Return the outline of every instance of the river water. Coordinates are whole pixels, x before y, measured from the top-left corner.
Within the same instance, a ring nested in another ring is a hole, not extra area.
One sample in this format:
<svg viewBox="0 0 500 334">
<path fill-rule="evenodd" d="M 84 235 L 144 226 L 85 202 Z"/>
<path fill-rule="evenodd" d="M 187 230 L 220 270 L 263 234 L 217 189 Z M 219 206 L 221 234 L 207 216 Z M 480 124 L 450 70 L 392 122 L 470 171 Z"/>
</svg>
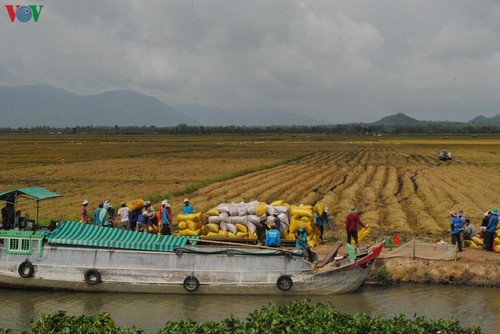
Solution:
<svg viewBox="0 0 500 334">
<path fill-rule="evenodd" d="M 95 314 L 108 311 L 119 326 L 135 326 L 156 334 L 169 320 L 176 321 L 189 317 L 196 321 L 219 321 L 232 314 L 242 320 L 255 310 L 270 303 L 289 303 L 298 297 L 254 296 L 219 296 L 185 295 L 159 295 L 50 292 L 0 289 L 0 301 L 2 309 L 0 313 L 0 327 L 21 331 L 29 329 L 30 319 L 38 320 L 42 313 L 54 312 L 58 310 L 66 310 L 70 315 Z M 364 312 L 372 316 L 380 316 L 386 318 L 403 313 L 412 319 L 414 315 L 425 316 L 430 319 L 455 317 L 460 320 L 461 326 L 481 326 L 483 333 L 500 333 L 500 288 L 480 288 L 449 286 L 408 286 L 382 287 L 365 286 L 355 293 L 327 296 L 310 296 L 311 303 L 331 303 L 337 310 L 348 313 Z"/>
</svg>

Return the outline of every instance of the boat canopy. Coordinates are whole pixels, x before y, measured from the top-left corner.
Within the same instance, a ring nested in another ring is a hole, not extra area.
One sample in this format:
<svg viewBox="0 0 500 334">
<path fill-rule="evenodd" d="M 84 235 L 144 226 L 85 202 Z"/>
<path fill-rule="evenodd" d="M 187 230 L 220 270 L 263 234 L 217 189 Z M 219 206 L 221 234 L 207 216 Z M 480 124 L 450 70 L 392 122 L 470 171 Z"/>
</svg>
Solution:
<svg viewBox="0 0 500 334">
<path fill-rule="evenodd" d="M 12 198 L 17 198 L 24 195 L 25 196 L 33 198 L 38 201 L 41 200 L 49 199 L 57 197 L 62 197 L 62 195 L 50 191 L 44 188 L 40 187 L 28 187 L 26 188 L 20 188 L 0 193 L 0 200 L 7 201 Z"/>
<path fill-rule="evenodd" d="M 40 201 L 54 198 L 63 196 L 59 194 L 40 187 L 27 187 L 25 188 L 20 188 L 7 191 L 0 194 L 0 201 L 5 201 L 6 203 L 14 206 L 14 211 L 17 211 L 18 204 L 25 204 L 20 202 L 19 198 L 26 198 L 30 201 L 36 201 L 36 219 L 35 224 L 38 225 L 39 219 L 39 211 Z M 12 220 L 14 219 L 12 216 Z"/>
<path fill-rule="evenodd" d="M 177 247 L 186 245 L 188 242 L 195 243 L 199 237 L 175 236 L 164 236 L 155 234 L 141 233 L 133 231 L 112 228 L 67 221 L 59 224 L 57 228 L 50 232 L 42 232 L 49 244 L 60 245 L 68 245 L 119 249 L 156 251 L 172 251 Z"/>
</svg>

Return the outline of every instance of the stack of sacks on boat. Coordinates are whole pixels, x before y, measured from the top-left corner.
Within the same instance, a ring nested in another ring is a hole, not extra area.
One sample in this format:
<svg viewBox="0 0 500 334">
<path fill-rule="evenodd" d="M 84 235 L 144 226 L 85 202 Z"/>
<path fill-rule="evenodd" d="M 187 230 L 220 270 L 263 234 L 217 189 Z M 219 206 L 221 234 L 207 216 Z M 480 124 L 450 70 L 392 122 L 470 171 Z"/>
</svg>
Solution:
<svg viewBox="0 0 500 334">
<path fill-rule="evenodd" d="M 484 245 L 484 239 L 478 235 L 473 237 L 469 240 L 464 240 L 464 244 L 466 247 L 477 248 L 482 248 Z M 493 250 L 498 253 L 500 253 L 500 227 L 497 227 L 495 236 L 493 244 Z"/>
<path fill-rule="evenodd" d="M 207 232 L 205 235 L 209 237 L 220 237 L 243 238 L 257 239 L 257 227 L 261 222 L 265 222 L 267 209 L 266 204 L 258 201 L 254 201 L 246 203 L 244 202 L 236 203 L 223 203 L 207 211 L 208 216 L 207 223 L 205 226 Z"/>
<path fill-rule="evenodd" d="M 245 238 L 257 239 L 257 226 L 268 225 L 274 221 L 274 212 L 281 219 L 280 232 L 283 239 L 295 240 L 295 234 L 301 226 L 305 226 L 308 237 L 310 248 L 318 245 L 320 241 L 319 236 L 319 230 L 314 227 L 313 221 L 314 213 L 311 206 L 294 206 L 282 201 L 276 201 L 268 205 L 265 202 L 253 201 L 252 202 L 228 203 L 223 203 L 208 211 L 208 220 L 205 226 L 206 230 L 206 235 L 202 228 L 202 234 L 211 237 L 222 237 Z"/>
<path fill-rule="evenodd" d="M 198 236 L 202 234 L 202 229 L 204 225 L 203 222 L 203 216 L 202 212 L 199 212 L 191 214 L 177 214 L 178 226 L 179 230 L 178 235 L 183 236 Z"/>
<path fill-rule="evenodd" d="M 295 234 L 301 226 L 304 226 L 306 232 L 308 237 L 308 246 L 312 248 L 322 243 L 319 237 L 320 233 L 319 229 L 315 226 L 314 221 L 314 214 L 315 212 L 319 213 L 317 205 L 314 207 L 310 205 L 298 205 L 300 206 L 290 205 L 290 216 L 291 214 L 289 229 L 289 234 L 284 237 L 287 239 L 295 239 Z"/>
</svg>

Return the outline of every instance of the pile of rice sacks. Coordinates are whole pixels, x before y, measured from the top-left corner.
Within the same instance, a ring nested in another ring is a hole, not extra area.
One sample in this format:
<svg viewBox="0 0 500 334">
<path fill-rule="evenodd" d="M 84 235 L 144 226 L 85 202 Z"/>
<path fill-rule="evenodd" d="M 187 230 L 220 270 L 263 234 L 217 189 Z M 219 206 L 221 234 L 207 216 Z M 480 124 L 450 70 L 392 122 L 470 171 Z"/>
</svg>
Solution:
<svg viewBox="0 0 500 334">
<path fill-rule="evenodd" d="M 189 215 L 177 215 L 179 231 L 179 235 L 188 236 L 195 236 L 241 238 L 257 239 L 257 226 L 264 224 L 269 227 L 270 223 L 274 221 L 273 213 L 277 212 L 281 222 L 280 232 L 282 239 L 295 240 L 295 234 L 299 229 L 303 225 L 308 236 L 308 243 L 311 248 L 320 244 L 319 231 L 314 225 L 314 213 L 321 209 L 322 205 L 318 208 L 318 203 L 314 208 L 309 205 L 291 205 L 283 201 L 277 201 L 267 204 L 265 202 L 253 201 L 251 202 L 227 203 L 223 203 L 207 211 L 207 217 L 203 221 L 201 212 Z"/>
<path fill-rule="evenodd" d="M 469 240 L 465 240 L 463 241 L 465 246 L 467 247 L 476 248 L 482 248 L 484 245 L 484 238 L 480 237 L 479 234 L 478 235 L 473 237 Z M 496 230 L 496 231 L 493 244 L 493 249 L 496 253 L 500 253 L 500 225 Z"/>
</svg>

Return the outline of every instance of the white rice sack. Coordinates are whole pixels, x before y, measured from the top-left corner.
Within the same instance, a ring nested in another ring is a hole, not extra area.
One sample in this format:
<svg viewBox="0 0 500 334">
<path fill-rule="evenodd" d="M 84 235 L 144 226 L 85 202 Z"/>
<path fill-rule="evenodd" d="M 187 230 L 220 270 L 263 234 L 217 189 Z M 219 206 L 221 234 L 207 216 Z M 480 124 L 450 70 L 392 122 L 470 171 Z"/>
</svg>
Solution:
<svg viewBox="0 0 500 334">
<path fill-rule="evenodd" d="M 257 201 L 253 201 L 246 204 L 246 208 L 249 215 L 255 215 L 256 207 L 259 202 Z"/>
<path fill-rule="evenodd" d="M 289 219 L 287 214 L 285 213 L 282 213 L 278 214 L 278 217 L 282 223 L 286 223 L 288 226 L 289 222 Z"/>
<path fill-rule="evenodd" d="M 211 223 L 219 224 L 219 223 L 223 221 L 223 219 L 219 216 L 209 216 L 208 218 L 208 222 Z"/>
<path fill-rule="evenodd" d="M 279 213 L 288 213 L 289 210 L 287 206 L 276 206 L 268 205 L 267 207 L 267 211 L 269 215 L 274 215 L 272 214 L 276 211 L 279 215 Z"/>
<path fill-rule="evenodd" d="M 246 216 L 248 213 L 247 209 L 245 205 L 240 205 L 237 207 L 238 215 L 239 216 Z"/>
<path fill-rule="evenodd" d="M 274 209 L 279 213 L 288 213 L 289 209 L 287 206 L 274 206 Z"/>
<path fill-rule="evenodd" d="M 253 234 L 254 233 L 256 232 L 256 225 L 255 225 L 249 221 L 247 221 L 246 225 L 248 229 L 248 232 Z M 259 223 L 258 221 L 257 223 Z"/>
<path fill-rule="evenodd" d="M 268 215 L 264 214 L 260 216 L 259 217 L 260 222 L 266 222 L 267 220 L 267 216 Z"/>
<path fill-rule="evenodd" d="M 233 206 L 234 207 L 230 207 L 229 210 L 229 215 L 232 216 L 238 216 L 238 210 L 237 208 Z"/>
<path fill-rule="evenodd" d="M 229 223 L 227 223 L 223 221 L 222 221 L 219 226 L 220 226 L 220 229 L 224 231 L 227 231 L 228 229 L 227 224 Z"/>
<path fill-rule="evenodd" d="M 284 223 L 281 223 L 280 226 L 280 232 L 282 233 L 288 229 L 289 227 L 289 225 Z"/>
<path fill-rule="evenodd" d="M 257 225 L 255 224 L 259 224 L 261 220 L 260 219 L 258 216 L 254 215 L 248 215 L 247 217 L 247 221 L 251 223 Z"/>
<path fill-rule="evenodd" d="M 266 221 L 268 224 L 272 222 L 274 222 L 274 216 L 270 215 L 271 216 L 267 216 Z"/>
<path fill-rule="evenodd" d="M 217 208 L 221 213 L 224 212 L 228 213 L 230 209 L 230 205 L 226 203 L 223 203 L 218 206 L 217 207 Z"/>
<path fill-rule="evenodd" d="M 228 223 L 225 225 L 227 226 L 227 230 L 231 232 L 236 235 L 238 231 L 236 226 L 234 224 Z"/>
<path fill-rule="evenodd" d="M 223 212 L 219 214 L 219 216 L 221 219 L 221 221 L 228 222 L 229 222 L 229 214 L 227 212 Z"/>
<path fill-rule="evenodd" d="M 247 216 L 232 216 L 230 217 L 229 218 L 229 223 L 234 224 L 241 224 L 246 225 L 248 218 L 247 220 Z"/>
</svg>

